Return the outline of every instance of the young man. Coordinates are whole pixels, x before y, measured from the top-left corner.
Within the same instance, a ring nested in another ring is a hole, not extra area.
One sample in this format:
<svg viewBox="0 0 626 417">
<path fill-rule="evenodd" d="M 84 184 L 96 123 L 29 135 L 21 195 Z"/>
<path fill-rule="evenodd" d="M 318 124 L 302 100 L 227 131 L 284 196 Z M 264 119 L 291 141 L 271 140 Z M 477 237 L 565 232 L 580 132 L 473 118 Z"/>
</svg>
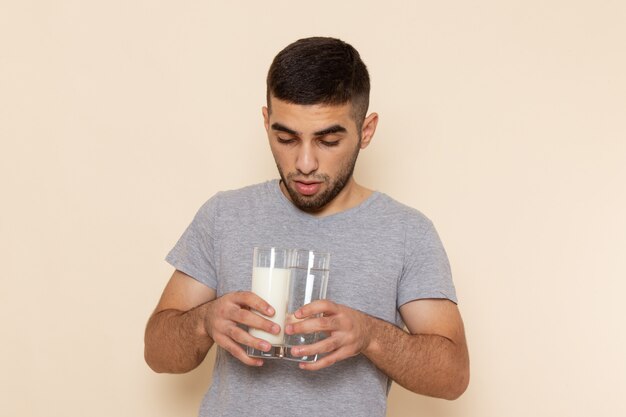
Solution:
<svg viewBox="0 0 626 417">
<path fill-rule="evenodd" d="M 367 70 L 356 49 L 335 38 L 306 38 L 291 44 L 276 56 L 267 75 L 267 107 L 263 108 L 264 124 L 281 179 L 215 195 L 202 206 L 166 260 L 176 268 L 146 328 L 145 359 L 156 372 L 183 373 L 198 367 L 213 344 L 218 345 L 212 385 L 201 404 L 200 416 L 339 416 L 384 416 L 388 391 L 392 380 L 416 393 L 450 399 L 456 398 L 465 391 L 469 378 L 469 362 L 464 333 L 446 254 L 431 222 L 419 212 L 358 184 L 352 176 L 359 151 L 371 143 L 379 116 L 375 113 L 367 114 L 370 84 Z M 266 351 L 271 347 L 266 341 L 251 336 L 242 325 L 278 334 L 279 326 L 249 310 L 274 315 L 274 308 L 250 291 L 252 252 L 254 246 L 275 246 L 313 249 L 332 253 L 327 300 L 312 302 L 295 313 L 300 320 L 284 329 L 289 334 L 323 331 L 328 336 L 315 344 L 294 348 L 296 355 L 324 354 L 317 362 L 297 365 L 292 362 L 247 357 L 242 344 Z"/>
</svg>

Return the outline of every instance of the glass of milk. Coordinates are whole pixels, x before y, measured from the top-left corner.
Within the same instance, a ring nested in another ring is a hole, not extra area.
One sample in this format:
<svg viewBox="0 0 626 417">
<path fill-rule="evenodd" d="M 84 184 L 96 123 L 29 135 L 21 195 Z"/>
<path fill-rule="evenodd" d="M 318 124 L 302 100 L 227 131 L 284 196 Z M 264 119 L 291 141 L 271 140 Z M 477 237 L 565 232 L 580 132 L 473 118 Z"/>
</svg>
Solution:
<svg viewBox="0 0 626 417">
<path fill-rule="evenodd" d="M 268 317 L 256 311 L 254 312 L 272 321 L 280 326 L 280 333 L 275 335 L 258 329 L 250 328 L 249 332 L 252 336 L 268 341 L 272 346 L 268 352 L 261 351 L 249 346 L 245 347 L 249 356 L 264 358 L 282 358 L 284 354 L 284 330 L 290 284 L 292 250 L 276 248 L 263 248 L 255 247 L 253 258 L 252 285 L 251 291 L 269 303 L 274 309 L 276 314 L 272 317 Z"/>
<path fill-rule="evenodd" d="M 314 301 L 326 298 L 329 270 L 330 254 L 309 250 L 294 250 L 292 256 L 289 292 L 285 325 L 299 320 L 294 317 L 293 313 L 301 307 Z M 285 335 L 284 359 L 301 362 L 314 362 L 318 359 L 318 355 L 300 356 L 292 356 L 291 347 L 316 343 L 322 336 L 321 332 L 307 334 Z"/>
</svg>

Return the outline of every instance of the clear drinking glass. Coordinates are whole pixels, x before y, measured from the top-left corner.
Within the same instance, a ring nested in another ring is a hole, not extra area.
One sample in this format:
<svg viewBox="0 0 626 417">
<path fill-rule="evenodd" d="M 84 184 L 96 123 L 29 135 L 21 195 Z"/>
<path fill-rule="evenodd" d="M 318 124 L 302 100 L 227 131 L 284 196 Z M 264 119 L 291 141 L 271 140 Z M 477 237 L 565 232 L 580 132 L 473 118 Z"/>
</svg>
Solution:
<svg viewBox="0 0 626 417">
<path fill-rule="evenodd" d="M 267 341 L 273 346 L 266 352 L 247 346 L 246 351 L 249 356 L 264 358 L 281 358 L 284 354 L 284 336 L 285 318 L 289 293 L 289 287 L 291 270 L 290 270 L 292 251 L 287 249 L 273 248 L 259 248 L 255 247 L 253 256 L 252 291 L 271 305 L 274 309 L 276 314 L 272 317 L 268 317 L 258 312 L 254 312 L 279 325 L 281 329 L 279 334 L 275 335 L 258 329 L 250 328 L 249 333 L 253 336 Z"/>
<path fill-rule="evenodd" d="M 289 295 L 287 303 L 287 311 L 285 325 L 299 321 L 293 314 L 299 308 L 316 300 L 325 299 L 329 275 L 330 254 L 308 250 L 294 250 L 291 259 L 291 270 L 289 288 Z M 294 346 L 305 345 L 317 342 L 320 338 L 320 332 L 306 334 L 284 335 L 284 359 L 301 362 L 315 362 L 319 355 L 301 356 L 293 356 L 290 349 Z"/>
</svg>

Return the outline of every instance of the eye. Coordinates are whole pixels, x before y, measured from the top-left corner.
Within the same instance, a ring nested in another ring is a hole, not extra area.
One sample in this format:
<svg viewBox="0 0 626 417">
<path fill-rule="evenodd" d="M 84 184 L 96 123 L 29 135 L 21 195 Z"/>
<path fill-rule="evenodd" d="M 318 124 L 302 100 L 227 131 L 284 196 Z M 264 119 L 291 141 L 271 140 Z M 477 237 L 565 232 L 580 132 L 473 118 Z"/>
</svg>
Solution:
<svg viewBox="0 0 626 417">
<path fill-rule="evenodd" d="M 295 143 L 296 139 L 292 138 L 282 138 L 277 136 L 277 141 L 281 144 L 286 144 L 284 145 Z"/>
<path fill-rule="evenodd" d="M 320 142 L 323 146 L 330 147 L 334 147 L 338 145 L 339 144 L 339 140 L 333 141 L 320 140 Z"/>
</svg>

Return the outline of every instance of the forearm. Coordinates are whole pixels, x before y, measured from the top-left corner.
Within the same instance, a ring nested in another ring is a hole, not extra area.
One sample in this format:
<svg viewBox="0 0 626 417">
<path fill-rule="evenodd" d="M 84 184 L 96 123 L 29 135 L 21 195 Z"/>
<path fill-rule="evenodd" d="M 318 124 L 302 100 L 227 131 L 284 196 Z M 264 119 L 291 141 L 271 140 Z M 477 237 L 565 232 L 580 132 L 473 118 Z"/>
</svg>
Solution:
<svg viewBox="0 0 626 417">
<path fill-rule="evenodd" d="M 420 334 L 410 334 L 387 322 L 367 316 L 368 325 L 371 331 L 370 342 L 363 353 L 369 359 L 383 372 L 400 385 L 413 392 L 430 396 L 448 399 L 454 399 L 460 396 L 465 390 L 469 381 L 469 360 L 466 345 L 438 335 Z"/>
<path fill-rule="evenodd" d="M 204 318 L 206 311 L 210 306 L 210 301 L 186 312 L 178 310 L 168 309 L 154 314 L 148 322 L 145 334 L 145 359 L 149 366 L 156 372 L 179 373 L 187 372 L 197 367 L 204 359 L 213 343 L 212 339 L 208 336 L 204 324 Z"/>
</svg>

